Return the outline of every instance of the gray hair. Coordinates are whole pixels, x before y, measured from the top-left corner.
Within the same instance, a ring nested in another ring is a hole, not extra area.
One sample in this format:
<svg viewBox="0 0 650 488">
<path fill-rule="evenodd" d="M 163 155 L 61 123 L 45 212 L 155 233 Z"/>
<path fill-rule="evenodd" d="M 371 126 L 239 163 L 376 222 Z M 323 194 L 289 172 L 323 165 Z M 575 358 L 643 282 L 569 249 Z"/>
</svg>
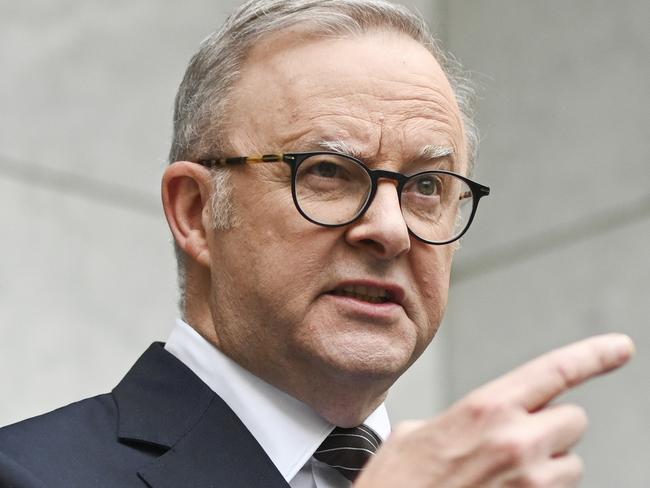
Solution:
<svg viewBox="0 0 650 488">
<path fill-rule="evenodd" d="M 207 37 L 189 63 L 175 100 L 173 137 L 169 158 L 170 163 L 179 160 L 195 160 L 208 154 L 212 157 L 224 156 L 228 146 L 228 110 L 229 98 L 248 54 L 254 45 L 263 37 L 298 24 L 307 26 L 310 35 L 327 37 L 331 36 L 346 37 L 361 34 L 374 29 L 391 30 L 405 34 L 426 47 L 441 65 L 454 91 L 464 124 L 467 145 L 468 165 L 471 173 L 476 157 L 479 137 L 473 118 L 473 106 L 475 92 L 469 78 L 455 58 L 441 49 L 421 16 L 400 5 L 390 3 L 384 0 L 249 0 L 241 6 L 228 18 L 220 29 Z M 215 187 L 211 204 L 215 228 L 227 228 L 233 224 L 233 216 L 227 195 L 230 191 L 228 171 L 215 170 L 214 179 Z M 176 246 L 181 312 L 185 307 L 185 254 Z"/>
</svg>

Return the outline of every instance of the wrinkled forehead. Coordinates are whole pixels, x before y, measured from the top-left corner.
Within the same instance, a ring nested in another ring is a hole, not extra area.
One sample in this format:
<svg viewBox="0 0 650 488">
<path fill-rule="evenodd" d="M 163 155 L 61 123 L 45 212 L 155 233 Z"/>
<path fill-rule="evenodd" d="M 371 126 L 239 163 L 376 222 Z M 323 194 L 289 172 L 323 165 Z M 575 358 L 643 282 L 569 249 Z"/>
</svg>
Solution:
<svg viewBox="0 0 650 488">
<path fill-rule="evenodd" d="M 316 149 L 313 141 L 339 141 L 355 149 L 355 155 L 371 159 L 406 157 L 431 145 L 450 148 L 452 153 L 462 159 L 464 151 L 462 122 L 452 89 L 441 67 L 428 49 L 404 34 L 380 30 L 342 37 L 316 37 L 299 29 L 290 29 L 264 38 L 250 51 L 232 95 L 230 115 L 230 138 L 237 151 L 260 152 Z"/>
</svg>

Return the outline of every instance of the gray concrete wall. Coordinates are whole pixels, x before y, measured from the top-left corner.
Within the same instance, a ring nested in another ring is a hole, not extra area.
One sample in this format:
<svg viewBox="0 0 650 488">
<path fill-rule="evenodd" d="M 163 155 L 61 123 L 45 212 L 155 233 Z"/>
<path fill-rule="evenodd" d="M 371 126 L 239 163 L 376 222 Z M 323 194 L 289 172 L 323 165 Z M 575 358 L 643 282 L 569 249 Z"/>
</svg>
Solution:
<svg viewBox="0 0 650 488">
<path fill-rule="evenodd" d="M 417 1 L 411 3 L 428 17 L 440 36 L 484 85 L 478 116 L 484 137 L 476 179 L 493 187 L 493 194 L 480 205 L 478 219 L 459 252 L 447 318 L 434 345 L 395 388 L 388 400 L 394 419 L 430 416 L 477 385 L 552 347 L 599 331 L 622 330 L 636 338 L 640 354 L 626 371 L 585 386 L 567 398 L 582 402 L 591 413 L 592 427 L 580 450 L 587 462 L 586 487 L 650 486 L 650 453 L 648 327 L 650 216 L 648 137 L 648 3 L 639 1 Z M 0 380 L 4 393 L 0 408 L 0 426 L 111 388 L 151 340 L 165 339 L 176 313 L 175 275 L 170 239 L 159 205 L 158 185 L 169 143 L 173 95 L 191 53 L 236 2 L 194 0 L 181 4 L 153 2 L 29 1 L 0 3 L 0 108 L 0 221 L 2 225 L 0 272 Z"/>
<path fill-rule="evenodd" d="M 230 5 L 208 1 L 161 4 L 155 1 L 117 2 L 68 0 L 1 2 L 0 7 L 0 108 L 0 221 L 2 225 L 0 272 L 0 378 L 4 394 L 0 406 L 0 425 L 31 416 L 83 397 L 110 390 L 152 340 L 165 340 L 176 315 L 175 267 L 169 235 L 159 203 L 159 183 L 169 146 L 173 98 L 187 62 L 199 43 L 221 20 Z"/>
<path fill-rule="evenodd" d="M 639 1 L 477 1 L 455 0 L 447 2 L 447 44 L 485 85 L 478 116 L 484 136 L 476 178 L 492 187 L 492 195 L 481 204 L 478 221 L 465 241 L 457 260 L 447 321 L 449 398 L 453 400 L 483 382 L 548 349 L 596 333 L 621 330 L 634 337 L 639 353 L 630 366 L 615 375 L 589 383 L 561 400 L 581 402 L 590 413 L 591 427 L 579 450 L 588 465 L 583 487 L 650 487 L 650 468 L 647 461 L 650 450 L 650 338 L 648 297 L 650 290 L 650 155 L 649 145 L 650 57 L 650 3 Z"/>
</svg>

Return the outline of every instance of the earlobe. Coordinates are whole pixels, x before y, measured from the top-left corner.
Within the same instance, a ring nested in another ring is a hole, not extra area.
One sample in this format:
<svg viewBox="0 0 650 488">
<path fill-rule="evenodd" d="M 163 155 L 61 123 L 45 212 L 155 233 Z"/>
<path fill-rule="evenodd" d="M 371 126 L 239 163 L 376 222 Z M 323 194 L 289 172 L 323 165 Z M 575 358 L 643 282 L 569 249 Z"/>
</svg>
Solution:
<svg viewBox="0 0 650 488">
<path fill-rule="evenodd" d="M 208 249 L 207 234 L 209 229 L 204 226 L 203 213 L 205 208 L 209 203 L 211 193 L 210 176 L 209 170 L 197 164 L 185 161 L 178 161 L 168 166 L 163 175 L 162 182 L 162 200 L 166 218 L 171 231 L 177 244 L 187 256 L 204 266 L 209 266 L 210 261 Z"/>
</svg>

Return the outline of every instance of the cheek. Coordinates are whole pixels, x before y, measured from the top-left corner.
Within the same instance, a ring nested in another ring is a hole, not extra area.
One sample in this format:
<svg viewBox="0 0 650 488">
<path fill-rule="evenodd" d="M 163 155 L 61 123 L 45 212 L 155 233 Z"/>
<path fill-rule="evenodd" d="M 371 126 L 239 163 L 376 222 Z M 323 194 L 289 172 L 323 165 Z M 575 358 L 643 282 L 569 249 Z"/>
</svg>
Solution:
<svg viewBox="0 0 650 488">
<path fill-rule="evenodd" d="M 265 313 L 274 313 L 269 316 L 282 315 L 282 320 L 294 322 L 302 315 L 315 297 L 322 292 L 327 280 L 337 242 L 340 238 L 334 230 L 316 226 L 303 219 L 294 208 L 292 202 L 288 212 L 268 214 L 256 231 L 257 241 L 246 253 L 245 265 L 254 280 L 249 286 L 253 287 L 252 293 L 258 302 L 258 307 L 265 307 Z"/>
<path fill-rule="evenodd" d="M 413 257 L 414 281 L 417 285 L 422 308 L 428 320 L 428 335 L 434 335 L 441 321 L 447 304 L 453 248 L 449 246 L 441 246 L 443 247 L 422 249 L 422 253 L 415 252 Z"/>
</svg>

